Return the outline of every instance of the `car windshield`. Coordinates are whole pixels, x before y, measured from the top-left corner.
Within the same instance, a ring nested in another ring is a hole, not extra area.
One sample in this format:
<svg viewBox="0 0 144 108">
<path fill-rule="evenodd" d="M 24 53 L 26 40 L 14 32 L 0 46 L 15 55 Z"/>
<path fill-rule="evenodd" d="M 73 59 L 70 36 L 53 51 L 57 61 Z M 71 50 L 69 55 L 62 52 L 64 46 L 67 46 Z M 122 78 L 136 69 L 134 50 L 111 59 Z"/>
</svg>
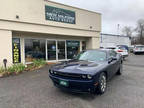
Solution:
<svg viewBox="0 0 144 108">
<path fill-rule="evenodd" d="M 106 52 L 102 51 L 95 50 L 91 50 L 89 51 L 81 52 L 81 53 L 77 55 L 76 59 L 80 60 L 93 61 L 105 61 L 106 59 Z"/>
<path fill-rule="evenodd" d="M 144 46 L 136 46 L 136 48 L 144 48 Z"/>
<path fill-rule="evenodd" d="M 124 47 L 117 47 L 122 50 L 126 50 L 126 48 Z"/>
</svg>

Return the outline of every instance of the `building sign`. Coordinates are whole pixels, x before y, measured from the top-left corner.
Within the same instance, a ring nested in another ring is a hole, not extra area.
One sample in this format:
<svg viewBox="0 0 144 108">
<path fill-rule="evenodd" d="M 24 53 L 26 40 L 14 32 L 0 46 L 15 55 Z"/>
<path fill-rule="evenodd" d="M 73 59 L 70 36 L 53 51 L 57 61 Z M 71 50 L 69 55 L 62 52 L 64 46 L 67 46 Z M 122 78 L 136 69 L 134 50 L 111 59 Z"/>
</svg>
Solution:
<svg viewBox="0 0 144 108">
<path fill-rule="evenodd" d="M 48 20 L 60 22 L 72 24 L 73 24 L 77 23 L 75 21 L 75 12 L 73 11 L 68 10 L 54 7 L 50 6 L 47 6 L 46 4 L 45 8 L 45 12 L 46 20 Z"/>
<path fill-rule="evenodd" d="M 20 46 L 20 39 L 18 38 L 14 38 L 12 39 L 13 53 L 13 63 L 21 63 L 21 59 Z"/>
<path fill-rule="evenodd" d="M 67 47 L 79 47 L 80 46 L 80 42 L 78 41 L 67 41 Z"/>
</svg>

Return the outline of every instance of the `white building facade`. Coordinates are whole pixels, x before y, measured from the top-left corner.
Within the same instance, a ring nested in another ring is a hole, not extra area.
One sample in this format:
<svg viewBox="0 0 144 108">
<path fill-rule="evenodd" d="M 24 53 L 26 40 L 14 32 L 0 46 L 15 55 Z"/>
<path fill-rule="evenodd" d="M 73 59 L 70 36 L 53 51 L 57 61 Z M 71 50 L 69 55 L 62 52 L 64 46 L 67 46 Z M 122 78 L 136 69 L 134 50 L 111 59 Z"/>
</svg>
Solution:
<svg viewBox="0 0 144 108">
<path fill-rule="evenodd" d="M 101 37 L 100 46 L 105 48 L 106 47 L 114 47 L 118 45 L 127 45 L 129 47 L 131 45 L 131 41 L 130 37 L 126 36 L 119 35 L 109 34 L 101 34 Z"/>
</svg>

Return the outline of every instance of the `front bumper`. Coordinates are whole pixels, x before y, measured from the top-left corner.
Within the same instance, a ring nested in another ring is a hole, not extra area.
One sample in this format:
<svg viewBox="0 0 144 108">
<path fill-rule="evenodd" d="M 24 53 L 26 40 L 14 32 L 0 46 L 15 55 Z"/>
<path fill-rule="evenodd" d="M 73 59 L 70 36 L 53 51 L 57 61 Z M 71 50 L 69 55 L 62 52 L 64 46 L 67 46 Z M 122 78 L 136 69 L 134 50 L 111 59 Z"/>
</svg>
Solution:
<svg viewBox="0 0 144 108">
<path fill-rule="evenodd" d="M 124 58 L 129 56 L 127 55 L 122 55 Z"/>
<path fill-rule="evenodd" d="M 144 51 L 138 50 L 136 51 L 132 51 L 135 53 L 144 53 Z"/>
<path fill-rule="evenodd" d="M 50 77 L 52 80 L 55 86 L 65 91 L 73 92 L 78 93 L 84 93 L 91 92 L 91 93 L 95 92 L 96 88 L 96 86 L 94 86 L 95 82 L 94 84 L 94 80 L 79 80 L 65 79 L 61 78 L 51 75 L 50 76 Z M 69 86 L 68 87 L 60 85 L 59 82 L 60 80 L 64 80 L 68 82 L 69 84 Z"/>
</svg>

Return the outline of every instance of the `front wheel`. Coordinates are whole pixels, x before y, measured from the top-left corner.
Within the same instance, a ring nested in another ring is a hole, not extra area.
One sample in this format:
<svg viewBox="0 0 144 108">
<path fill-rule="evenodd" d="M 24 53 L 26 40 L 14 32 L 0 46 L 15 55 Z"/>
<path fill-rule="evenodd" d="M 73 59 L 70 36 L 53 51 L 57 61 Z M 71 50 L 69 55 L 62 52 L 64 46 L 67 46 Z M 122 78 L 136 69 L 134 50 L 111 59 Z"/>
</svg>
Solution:
<svg viewBox="0 0 144 108">
<path fill-rule="evenodd" d="M 105 73 L 101 73 L 99 79 L 98 88 L 97 92 L 99 93 L 97 94 L 101 94 L 105 93 L 107 87 L 106 74 Z"/>
</svg>

